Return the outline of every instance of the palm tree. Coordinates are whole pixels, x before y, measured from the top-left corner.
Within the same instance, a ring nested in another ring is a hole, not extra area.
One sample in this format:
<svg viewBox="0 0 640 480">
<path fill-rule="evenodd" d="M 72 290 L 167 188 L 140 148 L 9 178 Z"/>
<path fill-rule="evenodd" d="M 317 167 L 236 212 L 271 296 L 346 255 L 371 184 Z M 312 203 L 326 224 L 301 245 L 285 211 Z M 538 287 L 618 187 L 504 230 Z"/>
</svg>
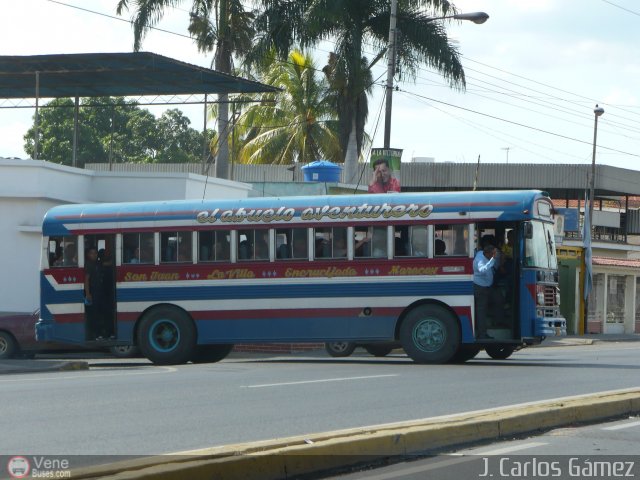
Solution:
<svg viewBox="0 0 640 480">
<path fill-rule="evenodd" d="M 387 48 L 390 19 L 390 0 L 298 0 L 294 1 L 268 0 L 256 0 L 262 4 L 263 10 L 256 20 L 256 28 L 260 35 L 251 58 L 258 58 L 273 46 L 282 58 L 297 44 L 303 49 L 316 45 L 323 40 L 335 41 L 335 64 L 329 66 L 340 86 L 340 97 L 345 104 L 340 107 L 341 141 L 345 150 L 346 182 L 354 181 L 357 160 L 361 152 L 364 127 L 368 110 L 366 106 L 367 96 L 362 94 L 371 90 L 371 66 L 383 56 Z M 440 22 L 433 22 L 433 17 L 456 14 L 455 6 L 447 0 L 398 0 L 397 27 L 401 34 L 396 42 L 396 54 L 401 73 L 400 78 L 414 78 L 420 65 L 425 64 L 439 71 L 449 82 L 452 87 L 463 89 L 465 85 L 465 77 L 457 48 L 447 37 L 446 31 Z M 363 46 L 366 42 L 379 52 L 371 62 L 363 55 Z"/>
<path fill-rule="evenodd" d="M 199 52 L 209 52 L 215 49 L 214 68 L 218 71 L 229 74 L 232 70 L 232 57 L 234 53 L 242 55 L 250 49 L 254 33 L 253 27 L 254 15 L 251 11 L 245 11 L 242 0 L 192 0 L 190 15 L 189 32 L 196 42 Z M 134 32 L 134 50 L 139 51 L 147 31 L 159 22 L 167 8 L 173 8 L 181 4 L 183 0 L 118 0 L 117 14 L 121 15 L 125 10 L 129 10 L 129 2 L 136 6 L 132 21 Z M 227 94 L 219 94 L 218 125 L 219 141 L 216 165 L 216 177 L 229 178 L 228 123 L 228 106 L 229 100 Z"/>
<path fill-rule="evenodd" d="M 331 98 L 328 82 L 321 75 L 319 80 L 316 67 L 310 56 L 296 51 L 289 54 L 287 61 L 264 61 L 262 67 L 265 69 L 261 79 L 263 83 L 278 87 L 281 91 L 261 95 L 259 103 L 251 105 L 239 119 L 239 127 L 245 137 L 240 160 L 247 163 L 268 163 L 281 164 L 306 163 L 323 158 L 335 161 L 342 157 L 337 136 L 337 123 L 335 110 L 330 102 Z"/>
</svg>

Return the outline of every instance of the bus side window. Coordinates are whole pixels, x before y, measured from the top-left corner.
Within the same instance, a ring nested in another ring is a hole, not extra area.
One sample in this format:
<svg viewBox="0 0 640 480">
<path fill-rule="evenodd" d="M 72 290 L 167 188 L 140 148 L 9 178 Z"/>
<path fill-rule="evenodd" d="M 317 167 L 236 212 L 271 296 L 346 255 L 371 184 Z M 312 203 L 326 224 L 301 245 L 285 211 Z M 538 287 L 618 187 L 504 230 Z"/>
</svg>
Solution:
<svg viewBox="0 0 640 480">
<path fill-rule="evenodd" d="M 426 226 L 411 226 L 410 229 L 410 256 L 415 257 L 426 257 L 428 250 L 428 231 Z"/>
<path fill-rule="evenodd" d="M 122 235 L 123 241 L 123 256 L 122 254 L 123 263 L 128 264 L 153 264 L 154 260 L 155 242 L 153 233 L 148 232 L 146 233 L 126 233 Z"/>
<path fill-rule="evenodd" d="M 74 267 L 78 265 L 78 252 L 77 248 L 78 242 L 76 235 L 69 237 L 51 237 L 49 241 L 49 267 Z"/>
<path fill-rule="evenodd" d="M 394 257 L 400 257 L 407 256 L 408 242 L 408 235 L 409 227 L 405 226 L 394 226 Z"/>
<path fill-rule="evenodd" d="M 294 228 L 290 229 L 276 229 L 276 259 L 308 259 L 308 230 L 305 228 Z"/>
<path fill-rule="evenodd" d="M 170 232 L 161 232 L 161 263 L 176 263 L 181 262 L 183 263 L 192 262 L 192 232 L 187 232 L 174 231 Z"/>
<path fill-rule="evenodd" d="M 435 225 L 434 232 L 434 256 L 450 255 L 459 256 L 468 256 L 468 229 L 467 225 L 453 224 Z"/>
<path fill-rule="evenodd" d="M 198 234 L 198 262 L 229 261 L 230 259 L 230 247 L 231 231 L 200 231 Z"/>
<path fill-rule="evenodd" d="M 269 260 L 269 229 L 261 229 L 259 230 L 240 230 L 238 236 L 238 260 Z"/>
</svg>

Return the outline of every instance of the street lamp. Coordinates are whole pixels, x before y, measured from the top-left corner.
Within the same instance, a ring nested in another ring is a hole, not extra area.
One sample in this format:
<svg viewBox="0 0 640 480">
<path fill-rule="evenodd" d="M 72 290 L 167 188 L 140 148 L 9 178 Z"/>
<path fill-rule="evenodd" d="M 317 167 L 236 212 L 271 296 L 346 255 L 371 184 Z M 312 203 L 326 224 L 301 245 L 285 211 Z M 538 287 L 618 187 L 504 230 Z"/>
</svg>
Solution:
<svg viewBox="0 0 640 480">
<path fill-rule="evenodd" d="M 388 60 L 386 87 L 385 122 L 384 141 L 384 149 L 390 148 L 391 110 L 392 106 L 393 79 L 395 72 L 396 34 L 397 12 L 397 0 L 391 0 L 390 23 L 389 35 Z M 473 12 L 471 13 L 464 13 L 446 16 L 425 18 L 429 22 L 440 20 L 450 19 L 470 21 L 476 24 L 484 24 L 490 16 L 484 12 Z"/>
<path fill-rule="evenodd" d="M 596 147 L 598 119 L 604 112 L 603 108 L 596 105 L 594 109 L 594 118 L 595 116 L 594 131 L 593 143 L 592 162 L 590 183 L 589 206 L 589 218 L 590 226 L 593 227 L 593 206 L 594 198 L 595 176 Z"/>
</svg>

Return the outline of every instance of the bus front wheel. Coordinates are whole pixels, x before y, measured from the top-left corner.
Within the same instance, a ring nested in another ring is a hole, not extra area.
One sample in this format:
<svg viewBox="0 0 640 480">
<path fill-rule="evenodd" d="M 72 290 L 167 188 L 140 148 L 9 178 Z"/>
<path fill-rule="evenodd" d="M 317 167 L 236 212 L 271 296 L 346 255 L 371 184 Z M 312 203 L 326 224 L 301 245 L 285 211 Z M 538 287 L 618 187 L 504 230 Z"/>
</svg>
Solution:
<svg viewBox="0 0 640 480">
<path fill-rule="evenodd" d="M 402 322 L 400 329 L 400 341 L 405 351 L 414 362 L 424 364 L 439 364 L 448 362 L 459 349 L 460 341 L 460 329 L 457 318 L 449 311 L 440 305 L 420 305 L 410 310 Z"/>
<path fill-rule="evenodd" d="M 144 315 L 138 327 L 138 345 L 143 354 L 154 363 L 163 365 L 180 364 L 188 362 L 194 354 L 197 334 L 193 321 L 186 312 L 175 307 L 167 306 L 162 306 L 153 309 Z"/>
</svg>

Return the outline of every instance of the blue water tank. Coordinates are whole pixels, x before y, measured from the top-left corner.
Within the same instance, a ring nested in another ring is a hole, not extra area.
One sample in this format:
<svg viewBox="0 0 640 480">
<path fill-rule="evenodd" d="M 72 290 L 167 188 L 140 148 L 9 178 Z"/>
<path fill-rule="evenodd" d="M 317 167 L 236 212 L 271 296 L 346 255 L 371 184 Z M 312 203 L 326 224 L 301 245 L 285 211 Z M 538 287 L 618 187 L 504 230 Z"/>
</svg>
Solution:
<svg viewBox="0 0 640 480">
<path fill-rule="evenodd" d="M 304 181 L 309 182 L 340 182 L 342 167 L 336 164 L 326 160 L 319 160 L 310 163 L 302 168 L 304 176 Z"/>
</svg>

